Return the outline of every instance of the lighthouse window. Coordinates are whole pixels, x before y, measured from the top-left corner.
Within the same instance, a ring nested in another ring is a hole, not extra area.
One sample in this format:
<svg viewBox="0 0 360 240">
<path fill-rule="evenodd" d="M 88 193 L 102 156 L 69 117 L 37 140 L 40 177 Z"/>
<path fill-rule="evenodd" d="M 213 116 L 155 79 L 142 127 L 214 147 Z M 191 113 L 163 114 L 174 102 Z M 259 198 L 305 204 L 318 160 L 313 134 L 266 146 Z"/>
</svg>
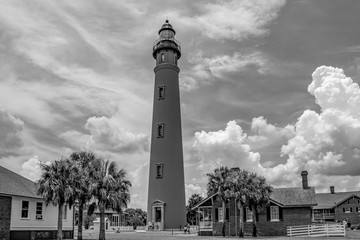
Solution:
<svg viewBox="0 0 360 240">
<path fill-rule="evenodd" d="M 164 99 L 165 99 L 165 86 L 161 86 L 157 89 L 159 89 L 159 91 L 158 94 L 159 92 L 158 98 L 159 100 Z"/>
<path fill-rule="evenodd" d="M 157 124 L 157 137 L 159 138 L 163 138 L 164 136 L 164 123 L 160 123 L 162 124 Z"/>
<path fill-rule="evenodd" d="M 161 53 L 161 62 L 160 60 L 161 64 L 163 62 L 165 62 L 165 53 Z"/>
<path fill-rule="evenodd" d="M 156 164 L 156 178 L 163 178 L 163 164 Z"/>
</svg>

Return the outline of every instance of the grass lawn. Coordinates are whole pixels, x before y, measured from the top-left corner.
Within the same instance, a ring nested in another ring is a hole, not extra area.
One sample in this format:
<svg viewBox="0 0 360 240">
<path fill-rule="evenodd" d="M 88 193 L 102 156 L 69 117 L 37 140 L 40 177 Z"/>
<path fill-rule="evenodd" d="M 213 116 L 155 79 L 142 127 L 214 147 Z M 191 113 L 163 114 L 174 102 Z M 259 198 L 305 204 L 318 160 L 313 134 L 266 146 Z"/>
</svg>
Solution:
<svg viewBox="0 0 360 240">
<path fill-rule="evenodd" d="M 189 234 L 185 234 L 182 232 L 177 231 L 172 234 L 171 232 L 120 232 L 122 233 L 108 232 L 106 234 L 106 239 L 110 240 L 121 239 L 138 240 L 142 239 L 157 240 L 169 239 L 178 240 L 189 240 L 191 239 L 198 240 L 211 239 L 209 240 L 232 239 L 238 239 L 234 237 L 218 237 L 210 236 L 212 237 L 199 236 L 195 233 Z M 307 238 L 283 237 L 260 237 L 256 238 L 248 237 L 242 239 L 257 239 L 282 240 L 286 239 L 297 240 L 311 239 L 312 240 L 321 240 L 328 239 L 335 240 L 356 239 L 360 239 L 360 231 L 353 231 L 349 230 L 346 237 L 315 237 L 317 238 L 311 237 Z M 93 230 L 84 230 L 83 235 L 84 240 L 93 240 L 98 239 L 99 233 Z"/>
</svg>

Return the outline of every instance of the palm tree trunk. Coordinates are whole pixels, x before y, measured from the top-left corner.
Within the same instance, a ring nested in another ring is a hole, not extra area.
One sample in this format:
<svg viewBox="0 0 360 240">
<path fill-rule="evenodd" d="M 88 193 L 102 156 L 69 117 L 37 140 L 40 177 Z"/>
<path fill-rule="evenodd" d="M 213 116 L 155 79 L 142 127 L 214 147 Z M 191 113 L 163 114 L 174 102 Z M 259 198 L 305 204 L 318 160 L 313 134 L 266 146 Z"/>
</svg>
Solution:
<svg viewBox="0 0 360 240">
<path fill-rule="evenodd" d="M 253 231 L 253 237 L 257 237 L 257 221 L 256 217 L 257 213 L 257 207 L 258 206 L 254 205 L 252 207 L 252 213 L 253 217 L 252 215 Z"/>
<path fill-rule="evenodd" d="M 58 210 L 58 227 L 57 236 L 57 240 L 62 240 L 62 223 L 63 207 L 64 204 L 63 203 L 59 203 Z"/>
<path fill-rule="evenodd" d="M 99 240 L 105 240 L 105 223 L 104 225 L 105 219 L 105 209 L 103 205 L 101 204 L 99 204 L 100 216 L 100 227 L 99 236 Z"/>
<path fill-rule="evenodd" d="M 243 208 L 240 200 L 239 199 L 238 206 L 240 211 L 239 214 L 240 215 L 239 218 L 239 237 L 243 238 L 244 237 L 244 233 L 243 231 L 244 227 L 243 216 Z"/>
<path fill-rule="evenodd" d="M 84 205 L 82 201 L 79 201 L 79 211 L 78 226 L 78 235 L 77 239 L 80 240 L 82 240 L 82 231 L 83 223 L 82 225 L 83 221 L 83 207 Z"/>
<path fill-rule="evenodd" d="M 225 200 L 222 201 L 223 216 L 222 230 L 222 234 L 224 238 L 225 236 L 225 228 L 226 214 L 225 204 Z"/>
</svg>

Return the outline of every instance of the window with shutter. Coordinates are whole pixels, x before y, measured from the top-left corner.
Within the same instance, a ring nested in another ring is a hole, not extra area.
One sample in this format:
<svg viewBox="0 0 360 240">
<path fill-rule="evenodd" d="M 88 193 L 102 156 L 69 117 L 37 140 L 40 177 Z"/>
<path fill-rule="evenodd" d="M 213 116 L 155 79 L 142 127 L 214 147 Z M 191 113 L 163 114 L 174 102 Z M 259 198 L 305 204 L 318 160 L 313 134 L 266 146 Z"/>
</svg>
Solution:
<svg viewBox="0 0 360 240">
<path fill-rule="evenodd" d="M 219 222 L 223 222 L 224 220 L 224 213 L 223 208 L 218 208 L 218 220 Z"/>
<path fill-rule="evenodd" d="M 252 211 L 250 211 L 250 210 L 247 206 L 246 208 L 246 222 L 252 222 L 253 220 Z"/>
</svg>

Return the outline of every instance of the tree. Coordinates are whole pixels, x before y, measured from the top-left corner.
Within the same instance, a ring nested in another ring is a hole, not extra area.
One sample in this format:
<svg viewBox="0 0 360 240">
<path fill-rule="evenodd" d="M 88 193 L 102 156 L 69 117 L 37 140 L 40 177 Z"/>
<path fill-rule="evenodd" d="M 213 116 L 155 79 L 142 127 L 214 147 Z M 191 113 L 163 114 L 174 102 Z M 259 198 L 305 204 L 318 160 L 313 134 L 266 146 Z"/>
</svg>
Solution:
<svg viewBox="0 0 360 240">
<path fill-rule="evenodd" d="M 141 209 L 139 208 L 135 209 L 131 208 L 127 208 L 124 212 L 127 217 L 126 218 L 127 225 L 133 226 L 135 228 L 138 226 L 145 226 L 146 224 L 147 213 Z"/>
<path fill-rule="evenodd" d="M 96 201 L 90 205 L 88 213 L 91 215 L 94 211 L 97 206 L 100 212 L 100 225 L 99 240 L 105 240 L 105 228 L 104 224 L 105 218 L 105 209 L 112 209 L 119 212 L 122 212 L 122 208 L 126 208 L 128 203 L 130 202 L 130 191 L 131 183 L 126 177 L 126 171 L 123 169 L 118 170 L 118 168 L 115 162 L 105 161 L 99 158 L 94 163 L 96 173 L 94 177 L 94 181 L 91 186 L 91 190 L 92 194 Z"/>
<path fill-rule="evenodd" d="M 271 192 L 272 192 L 272 187 L 266 183 L 266 179 L 265 178 L 261 176 L 257 176 L 257 174 L 255 173 L 250 173 L 249 177 L 248 177 L 246 182 L 247 188 L 246 196 L 247 198 L 247 204 L 252 212 L 253 233 L 253 237 L 257 237 L 257 216 L 259 211 L 261 210 L 268 204 Z"/>
<path fill-rule="evenodd" d="M 230 169 L 225 166 L 221 166 L 220 168 L 216 168 L 213 173 L 208 173 L 207 176 L 208 176 L 207 191 L 209 196 L 214 194 L 217 193 L 220 198 L 222 202 L 222 207 L 224 219 L 223 218 L 222 229 L 222 233 L 225 238 L 225 222 L 226 214 L 225 203 L 227 196 L 226 191 L 230 190 L 228 182 L 228 178 L 230 174 Z"/>
<path fill-rule="evenodd" d="M 188 201 L 188 205 L 186 207 L 186 216 L 187 222 L 191 224 L 192 225 L 196 224 L 196 211 L 191 209 L 196 205 L 204 199 L 198 194 L 192 194 L 189 199 Z"/>
<path fill-rule="evenodd" d="M 247 197 L 248 193 L 247 184 L 248 178 L 250 174 L 248 171 L 244 170 L 237 169 L 232 171 L 231 172 L 227 181 L 228 187 L 229 188 L 226 193 L 226 194 L 234 198 L 238 208 L 240 210 L 239 227 L 239 237 L 244 237 L 243 228 L 244 230 L 243 215 L 243 206 L 247 204 Z"/>
<path fill-rule="evenodd" d="M 79 170 L 67 159 L 60 159 L 62 160 L 57 160 L 49 165 L 45 164 L 39 164 L 42 171 L 41 178 L 38 180 L 37 185 L 36 193 L 42 196 L 47 207 L 51 203 L 58 207 L 58 226 L 57 239 L 60 240 L 62 239 L 62 224 L 63 208 L 66 203 L 71 208 L 75 201 L 74 196 L 76 192 L 76 188 L 74 188 L 72 184 L 72 180 L 74 175 L 79 174 Z"/>
<path fill-rule="evenodd" d="M 96 160 L 96 155 L 91 152 L 82 151 L 78 152 L 73 152 L 70 156 L 70 158 L 79 170 L 80 174 L 79 174 L 73 178 L 73 185 L 77 190 L 77 195 L 73 197 L 77 198 L 79 210 L 78 208 L 78 216 L 78 240 L 82 240 L 83 213 L 84 208 L 85 204 L 91 200 L 92 196 L 89 186 L 91 185 L 94 180 L 95 174 L 96 174 L 94 165 Z"/>
</svg>

